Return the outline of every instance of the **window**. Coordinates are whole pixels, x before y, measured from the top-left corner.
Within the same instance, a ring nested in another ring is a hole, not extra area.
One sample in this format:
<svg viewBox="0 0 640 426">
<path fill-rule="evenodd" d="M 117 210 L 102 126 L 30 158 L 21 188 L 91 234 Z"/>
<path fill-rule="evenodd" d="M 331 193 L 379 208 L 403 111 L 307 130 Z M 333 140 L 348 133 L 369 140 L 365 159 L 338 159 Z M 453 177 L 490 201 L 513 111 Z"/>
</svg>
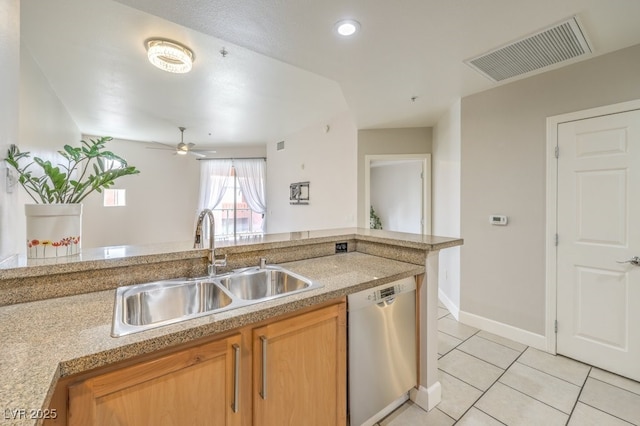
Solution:
<svg viewBox="0 0 640 426">
<path fill-rule="evenodd" d="M 235 167 L 232 167 L 228 181 L 221 201 L 213 210 L 216 221 L 216 237 L 227 237 L 235 235 L 253 235 L 262 233 L 263 214 L 254 211 L 249 207 L 239 186 Z"/>
<path fill-rule="evenodd" d="M 103 189 L 103 204 L 105 207 L 109 207 L 126 206 L 126 189 Z"/>
<path fill-rule="evenodd" d="M 256 235 L 264 233 L 264 215 L 266 211 L 264 196 L 265 192 L 265 178 L 266 168 L 264 159 L 239 159 L 235 160 L 201 160 L 201 189 L 200 209 L 209 208 L 214 212 L 216 224 L 216 238 L 232 238 Z"/>
</svg>

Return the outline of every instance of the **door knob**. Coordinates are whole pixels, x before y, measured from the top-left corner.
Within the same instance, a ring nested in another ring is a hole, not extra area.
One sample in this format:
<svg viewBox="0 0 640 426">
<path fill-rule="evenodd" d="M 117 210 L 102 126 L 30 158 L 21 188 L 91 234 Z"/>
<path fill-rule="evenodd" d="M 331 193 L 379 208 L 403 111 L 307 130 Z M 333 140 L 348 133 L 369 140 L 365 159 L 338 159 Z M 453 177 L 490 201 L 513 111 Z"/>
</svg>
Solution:
<svg viewBox="0 0 640 426">
<path fill-rule="evenodd" d="M 635 266 L 640 266 L 640 258 L 639 256 L 635 256 L 630 259 L 625 261 L 617 261 L 617 263 L 622 263 L 620 264 L 629 263 Z"/>
</svg>

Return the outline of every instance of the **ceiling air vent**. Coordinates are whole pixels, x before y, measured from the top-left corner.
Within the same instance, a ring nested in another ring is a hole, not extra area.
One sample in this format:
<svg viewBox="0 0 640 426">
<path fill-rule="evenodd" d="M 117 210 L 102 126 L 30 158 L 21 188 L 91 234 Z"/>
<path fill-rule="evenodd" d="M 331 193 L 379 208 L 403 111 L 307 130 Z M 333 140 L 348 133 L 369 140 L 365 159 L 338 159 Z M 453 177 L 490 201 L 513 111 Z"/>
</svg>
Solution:
<svg viewBox="0 0 640 426">
<path fill-rule="evenodd" d="M 281 142 L 277 142 L 277 146 L 276 147 L 278 151 L 280 150 L 284 150 L 285 146 L 285 145 L 284 141 L 279 141 Z"/>
<path fill-rule="evenodd" d="M 474 58 L 464 61 L 470 66 L 494 81 L 500 81 L 514 77 L 574 58 L 590 53 L 592 52 L 575 16 L 565 21 L 527 37 Z"/>
</svg>

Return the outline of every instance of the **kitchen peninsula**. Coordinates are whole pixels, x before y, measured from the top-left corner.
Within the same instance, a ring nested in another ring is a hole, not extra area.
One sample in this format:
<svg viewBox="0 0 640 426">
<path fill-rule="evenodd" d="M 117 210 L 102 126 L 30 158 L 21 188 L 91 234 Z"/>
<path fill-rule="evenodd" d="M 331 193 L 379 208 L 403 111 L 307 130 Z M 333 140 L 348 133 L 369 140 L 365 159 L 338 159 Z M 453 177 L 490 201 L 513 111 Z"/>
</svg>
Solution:
<svg viewBox="0 0 640 426">
<path fill-rule="evenodd" d="M 352 293 L 408 277 L 419 276 L 418 307 L 419 349 L 420 353 L 418 387 L 411 398 L 425 409 L 432 409 L 440 400 L 440 385 L 437 379 L 437 284 L 439 250 L 461 245 L 462 239 L 388 232 L 376 230 L 350 228 L 346 229 L 267 235 L 239 241 L 216 242 L 216 256 L 228 256 L 226 270 L 257 265 L 262 257 L 270 264 L 278 264 L 321 284 L 320 288 L 117 338 L 111 337 L 115 287 L 178 277 L 195 277 L 205 275 L 208 250 L 192 249 L 187 243 L 85 250 L 80 257 L 70 258 L 65 261 L 10 259 L 0 264 L 0 328 L 5 339 L 0 352 L 0 373 L 4 379 L 0 392 L 0 403 L 6 424 L 42 424 L 59 381 L 118 363 L 122 363 L 192 342 L 221 335 L 246 326 L 330 303 Z"/>
</svg>

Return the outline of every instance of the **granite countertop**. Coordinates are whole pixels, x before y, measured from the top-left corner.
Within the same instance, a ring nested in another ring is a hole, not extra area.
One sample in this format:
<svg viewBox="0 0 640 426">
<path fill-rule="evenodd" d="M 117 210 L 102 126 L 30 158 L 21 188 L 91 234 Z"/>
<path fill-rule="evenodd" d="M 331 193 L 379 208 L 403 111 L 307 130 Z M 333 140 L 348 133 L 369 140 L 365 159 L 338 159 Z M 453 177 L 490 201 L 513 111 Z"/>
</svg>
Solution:
<svg viewBox="0 0 640 426">
<path fill-rule="evenodd" d="M 78 373 L 109 364 L 243 326 L 372 287 L 425 272 L 426 267 L 356 252 L 346 253 L 286 263 L 281 266 L 323 284 L 322 288 L 284 297 L 143 332 L 117 338 L 110 337 L 115 290 L 95 292 L 0 307 L 0 330 L 4 341 L 0 351 L 0 375 L 3 379 L 0 389 L 0 405 L 4 411 L 4 424 L 35 424 L 36 420 L 28 419 L 16 420 L 6 419 L 7 410 L 27 410 L 47 407 L 58 378 Z M 461 244 L 460 239 L 416 236 L 403 236 L 393 241 L 399 245 L 427 250 L 450 247 Z M 369 241 L 384 240 L 388 242 L 389 235 L 365 230 L 348 230 L 340 234 L 334 230 L 314 233 L 302 237 L 317 239 L 346 235 Z M 272 241 L 260 241 L 275 247 L 283 241 L 290 247 L 297 234 L 288 237 L 270 237 Z M 19 274 L 20 268 L 7 267 L 4 271 L 10 275 Z M 68 264 L 74 269 L 80 267 L 77 262 Z M 22 273 L 34 273 L 28 266 Z"/>
</svg>

